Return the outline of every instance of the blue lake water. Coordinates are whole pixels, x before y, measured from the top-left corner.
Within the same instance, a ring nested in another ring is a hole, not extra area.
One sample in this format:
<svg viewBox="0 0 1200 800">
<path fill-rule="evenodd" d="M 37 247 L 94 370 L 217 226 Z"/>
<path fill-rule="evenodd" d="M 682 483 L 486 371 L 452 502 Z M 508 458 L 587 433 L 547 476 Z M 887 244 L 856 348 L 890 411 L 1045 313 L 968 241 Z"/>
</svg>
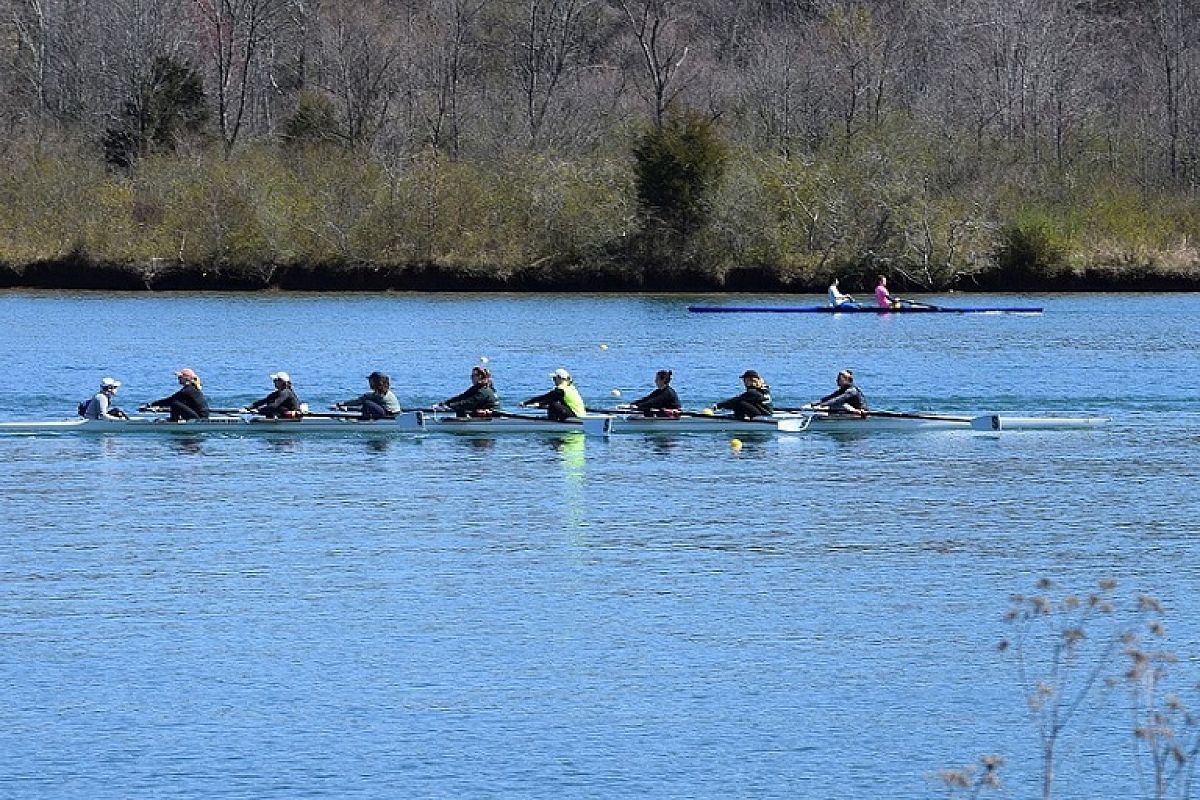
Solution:
<svg viewBox="0 0 1200 800">
<path fill-rule="evenodd" d="M 935 773 L 999 752 L 1010 797 L 1039 795 L 1038 743 L 1009 657 L 996 652 L 1009 597 L 1047 576 L 1082 592 L 1115 577 L 1120 598 L 1147 591 L 1164 602 L 1179 688 L 1200 682 L 1200 357 L 1200 295 L 938 297 L 940 303 L 1045 305 L 1044 316 L 688 315 L 689 302 L 796 303 L 818 298 L 505 295 L 143 295 L 0 293 L 0 420 L 66 417 L 105 374 L 120 378 L 125 408 L 171 393 L 176 368 L 196 368 L 214 405 L 239 405 L 269 392 L 269 372 L 289 370 L 303 399 L 316 406 L 362 393 L 368 371 L 389 371 L 402 404 L 421 407 L 466 388 L 470 368 L 486 357 L 507 405 L 547 390 L 552 369 L 570 368 L 591 404 L 648 392 L 655 369 L 671 368 L 684 403 L 695 408 L 740 392 L 739 373 L 753 367 L 770 382 L 778 405 L 802 404 L 830 391 L 836 371 L 850 366 L 875 407 L 956 412 L 1088 413 L 1114 418 L 1102 431 L 750 437 L 736 450 L 725 436 L 271 437 L 0 437 L 0 798 L 231 797 L 932 797 L 940 792 Z M 1133 796 L 1139 790 L 1126 691 L 1099 691 L 1063 735 L 1055 797 Z"/>
</svg>

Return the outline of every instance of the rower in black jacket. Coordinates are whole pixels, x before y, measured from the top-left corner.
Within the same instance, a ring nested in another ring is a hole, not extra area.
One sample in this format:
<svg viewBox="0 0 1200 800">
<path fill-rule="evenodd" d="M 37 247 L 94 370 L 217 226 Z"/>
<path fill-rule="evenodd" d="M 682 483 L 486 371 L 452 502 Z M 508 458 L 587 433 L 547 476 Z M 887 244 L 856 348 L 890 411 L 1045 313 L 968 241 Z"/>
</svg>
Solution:
<svg viewBox="0 0 1200 800">
<path fill-rule="evenodd" d="M 459 394 L 444 401 L 441 407 L 454 411 L 457 417 L 464 418 L 470 416 L 487 416 L 499 408 L 499 400 L 492 381 L 490 370 L 484 367 L 476 366 L 471 371 L 471 386 Z"/>
<path fill-rule="evenodd" d="M 769 387 L 755 370 L 748 370 L 741 375 L 746 390 L 740 395 L 715 404 L 717 408 L 731 410 L 736 419 L 746 419 L 763 416 L 769 416 L 773 415 L 772 401 Z"/>
<path fill-rule="evenodd" d="M 865 396 L 854 382 L 853 371 L 846 369 L 837 374 L 837 390 L 812 404 L 814 408 L 833 412 L 866 414 L 868 406 Z"/>
<path fill-rule="evenodd" d="M 152 402 L 142 407 L 141 411 L 156 410 L 169 410 L 171 421 L 180 421 L 209 418 L 208 402 L 202 390 L 199 376 L 191 368 L 185 368 L 175 373 L 181 388 L 172 395 Z"/>
<path fill-rule="evenodd" d="M 263 398 L 247 406 L 247 410 L 268 418 L 289 417 L 298 416 L 301 410 L 301 404 L 294 390 L 289 374 L 283 371 L 272 374 L 270 377 L 274 384 L 275 390 Z"/>
<path fill-rule="evenodd" d="M 681 409 L 681 404 L 677 393 L 670 385 L 673 374 L 671 370 L 659 370 L 655 375 L 655 390 L 640 399 L 633 401 L 630 405 L 645 416 L 663 417 L 678 416 L 677 412 Z"/>
</svg>

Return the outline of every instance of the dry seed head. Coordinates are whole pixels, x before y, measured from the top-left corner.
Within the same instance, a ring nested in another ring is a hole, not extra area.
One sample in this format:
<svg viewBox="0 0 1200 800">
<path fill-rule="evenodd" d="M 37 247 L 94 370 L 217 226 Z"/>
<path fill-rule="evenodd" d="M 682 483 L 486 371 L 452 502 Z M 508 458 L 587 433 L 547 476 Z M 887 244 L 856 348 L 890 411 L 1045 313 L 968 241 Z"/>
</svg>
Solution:
<svg viewBox="0 0 1200 800">
<path fill-rule="evenodd" d="M 969 788 L 971 784 L 971 771 L 967 769 L 960 769 L 956 770 L 942 770 L 939 774 L 940 779 L 946 786 L 954 788 Z"/>
<path fill-rule="evenodd" d="M 1137 600 L 1138 610 L 1144 612 L 1164 613 L 1160 602 L 1156 599 L 1148 595 L 1143 594 L 1138 596 Z"/>
</svg>

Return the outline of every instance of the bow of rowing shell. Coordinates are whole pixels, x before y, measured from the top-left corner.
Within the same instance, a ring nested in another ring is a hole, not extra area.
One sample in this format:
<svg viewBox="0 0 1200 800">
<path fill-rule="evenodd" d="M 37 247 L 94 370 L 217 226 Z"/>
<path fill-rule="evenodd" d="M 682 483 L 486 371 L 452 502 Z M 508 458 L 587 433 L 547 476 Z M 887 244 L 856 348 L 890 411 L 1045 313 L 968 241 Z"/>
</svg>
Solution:
<svg viewBox="0 0 1200 800">
<path fill-rule="evenodd" d="M 88 420 L 82 419 L 0 422 L 0 434 L 137 433 L 184 433 L 283 434 L 340 433 L 403 434 L 425 433 L 484 434 L 515 432 L 583 433 L 589 435 L 607 435 L 621 433 L 690 433 L 759 434 L 820 432 L 850 434 L 952 430 L 998 431 L 1013 430 L 1046 430 L 1093 428 L 1106 424 L 1109 419 L 1096 417 L 1036 417 L 989 415 L 963 416 L 897 412 L 875 412 L 866 416 L 799 413 L 745 421 L 723 416 L 687 416 L 671 419 L 643 417 L 639 415 L 600 415 L 560 422 L 529 415 L 503 415 L 490 418 L 459 418 L 417 411 L 403 413 L 392 419 L 379 420 L 309 417 L 291 420 L 266 419 L 247 415 L 224 415 L 188 422 L 171 422 L 162 418 L 138 417 L 127 420 Z"/>
</svg>

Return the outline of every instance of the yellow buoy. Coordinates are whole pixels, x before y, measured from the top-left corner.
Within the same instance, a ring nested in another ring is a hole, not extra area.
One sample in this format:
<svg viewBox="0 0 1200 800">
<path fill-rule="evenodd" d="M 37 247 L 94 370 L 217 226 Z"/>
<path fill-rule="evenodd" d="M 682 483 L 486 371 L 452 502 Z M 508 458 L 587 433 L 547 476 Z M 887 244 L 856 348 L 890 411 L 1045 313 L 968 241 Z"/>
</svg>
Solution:
<svg viewBox="0 0 1200 800">
<path fill-rule="evenodd" d="M 599 349 L 603 351 L 608 349 L 608 345 L 606 343 L 602 343 L 600 344 L 599 345 Z"/>
<path fill-rule="evenodd" d="M 712 408 L 706 406 L 701 413 L 706 416 L 713 416 L 714 412 Z"/>
<path fill-rule="evenodd" d="M 733 450 L 740 450 L 743 444 L 741 440 L 737 438 L 730 439 L 730 445 Z"/>
<path fill-rule="evenodd" d="M 616 397 L 620 397 L 622 392 L 618 389 L 615 388 L 610 391 L 611 396 Z"/>
</svg>

